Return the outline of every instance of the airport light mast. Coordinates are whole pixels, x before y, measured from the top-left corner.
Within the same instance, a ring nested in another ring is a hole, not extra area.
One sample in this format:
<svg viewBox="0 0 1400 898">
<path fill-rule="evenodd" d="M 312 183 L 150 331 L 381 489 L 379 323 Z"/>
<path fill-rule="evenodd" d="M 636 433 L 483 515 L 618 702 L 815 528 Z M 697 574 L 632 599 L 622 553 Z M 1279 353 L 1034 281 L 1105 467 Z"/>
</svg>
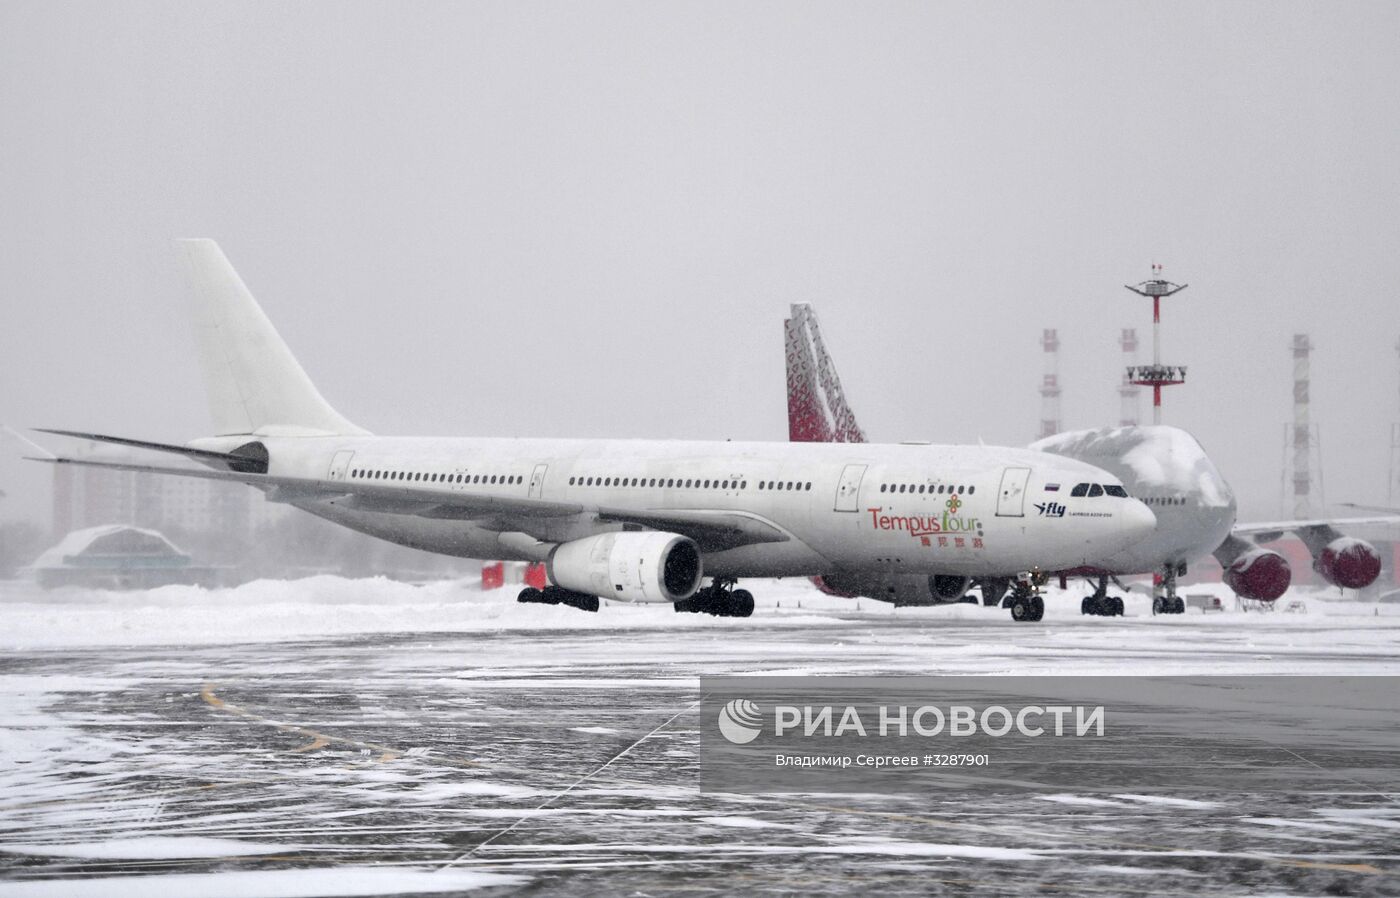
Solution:
<svg viewBox="0 0 1400 898">
<path fill-rule="evenodd" d="M 1126 289 L 1153 300 L 1153 359 L 1151 365 L 1130 366 L 1126 369 L 1129 383 L 1140 386 L 1149 386 L 1153 388 L 1153 424 L 1161 424 L 1161 392 L 1163 387 L 1185 383 L 1186 367 L 1162 365 L 1160 358 L 1160 303 L 1162 299 L 1184 290 L 1188 285 L 1177 285 L 1161 278 L 1162 265 L 1153 263 L 1153 279 L 1134 285 L 1125 285 Z"/>
</svg>

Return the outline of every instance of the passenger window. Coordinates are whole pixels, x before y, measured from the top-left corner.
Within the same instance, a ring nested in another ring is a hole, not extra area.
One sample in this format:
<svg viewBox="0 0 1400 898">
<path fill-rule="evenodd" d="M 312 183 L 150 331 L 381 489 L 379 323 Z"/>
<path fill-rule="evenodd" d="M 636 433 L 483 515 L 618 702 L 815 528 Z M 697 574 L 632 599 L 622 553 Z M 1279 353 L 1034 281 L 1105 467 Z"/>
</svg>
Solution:
<svg viewBox="0 0 1400 898">
<path fill-rule="evenodd" d="M 1071 497 L 1084 497 L 1088 494 L 1089 484 L 1085 483 L 1081 483 L 1074 486 L 1071 492 Z"/>
<path fill-rule="evenodd" d="M 746 489 L 747 487 L 747 481 L 741 481 L 740 485 L 740 489 Z"/>
<path fill-rule="evenodd" d="M 1088 496 L 1092 498 L 1102 496 L 1104 492 L 1103 487 L 1099 484 L 1095 483 L 1090 485 Z"/>
<path fill-rule="evenodd" d="M 968 489 L 968 494 L 971 495 L 975 493 L 975 485 L 973 486 L 969 486 Z"/>
<path fill-rule="evenodd" d="M 1122 486 L 1114 485 L 1104 485 L 1104 492 L 1110 496 L 1121 498 L 1127 498 L 1127 494 L 1125 490 Z"/>
<path fill-rule="evenodd" d="M 945 493 L 945 485 L 940 484 L 937 491 L 939 495 Z"/>
<path fill-rule="evenodd" d="M 807 482 L 805 486 L 805 491 L 810 491 L 812 488 L 812 484 L 811 482 Z"/>
</svg>

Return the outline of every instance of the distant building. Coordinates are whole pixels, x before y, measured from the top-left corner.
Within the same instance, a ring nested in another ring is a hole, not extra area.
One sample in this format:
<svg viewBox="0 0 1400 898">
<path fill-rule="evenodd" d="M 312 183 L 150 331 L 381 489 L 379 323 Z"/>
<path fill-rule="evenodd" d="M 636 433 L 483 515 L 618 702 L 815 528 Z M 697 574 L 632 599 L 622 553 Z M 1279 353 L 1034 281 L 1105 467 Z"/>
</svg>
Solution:
<svg viewBox="0 0 1400 898">
<path fill-rule="evenodd" d="M 242 484 L 173 476 L 165 476 L 70 465 L 54 466 L 52 520 L 55 539 L 75 530 L 119 522 L 187 535 L 215 531 L 246 536 L 287 512 L 282 506 L 266 502 L 259 491 Z M 107 459 L 107 452 L 92 452 L 87 455 Z"/>
<path fill-rule="evenodd" d="M 216 572 L 213 568 L 194 566 L 191 558 L 158 532 L 127 525 L 108 525 L 78 530 L 68 534 L 58 544 L 41 554 L 30 567 L 38 583 L 43 587 L 82 586 L 115 589 L 139 589 L 178 583 L 214 584 Z"/>
</svg>

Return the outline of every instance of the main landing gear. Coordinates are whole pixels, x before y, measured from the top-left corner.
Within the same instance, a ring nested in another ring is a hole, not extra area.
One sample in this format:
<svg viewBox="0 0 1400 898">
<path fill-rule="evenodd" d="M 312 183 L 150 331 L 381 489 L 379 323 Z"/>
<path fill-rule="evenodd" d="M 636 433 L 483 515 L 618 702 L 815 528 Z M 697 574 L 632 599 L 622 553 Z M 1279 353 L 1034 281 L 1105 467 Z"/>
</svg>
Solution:
<svg viewBox="0 0 1400 898">
<path fill-rule="evenodd" d="M 1028 573 L 1018 574 L 1008 596 L 1002 600 L 1002 606 L 1009 608 L 1013 620 L 1017 622 L 1034 622 L 1042 619 L 1044 612 L 1044 601 L 1039 589 L 1046 583 L 1046 576 L 1037 570 Z"/>
<path fill-rule="evenodd" d="M 1098 579 L 1094 594 L 1081 600 L 1081 614 L 1103 616 L 1123 616 L 1125 607 L 1122 597 L 1112 597 L 1107 594 L 1108 577 L 1101 575 Z"/>
<path fill-rule="evenodd" d="M 564 604 L 588 612 L 596 612 L 600 609 L 598 597 L 576 592 L 551 585 L 542 590 L 527 586 L 517 596 L 517 603 Z"/>
<path fill-rule="evenodd" d="M 1162 579 L 1163 594 L 1159 596 L 1154 588 L 1153 609 L 1153 614 L 1182 614 L 1185 610 L 1184 600 L 1176 595 L 1177 577 L 1186 572 L 1186 564 L 1167 563 Z"/>
<path fill-rule="evenodd" d="M 729 579 L 716 579 L 712 584 L 698 591 L 690 598 L 675 603 L 674 608 L 677 613 L 708 613 L 715 616 L 750 617 L 753 613 L 755 605 L 753 595 L 745 589 L 732 589 L 736 581 Z"/>
</svg>

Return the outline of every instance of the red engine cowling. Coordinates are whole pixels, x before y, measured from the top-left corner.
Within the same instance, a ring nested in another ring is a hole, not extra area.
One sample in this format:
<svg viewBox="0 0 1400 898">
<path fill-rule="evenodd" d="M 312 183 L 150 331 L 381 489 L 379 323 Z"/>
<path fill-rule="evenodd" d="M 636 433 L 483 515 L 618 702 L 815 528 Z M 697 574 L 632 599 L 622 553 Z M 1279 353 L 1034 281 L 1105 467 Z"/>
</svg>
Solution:
<svg viewBox="0 0 1400 898">
<path fill-rule="evenodd" d="M 1379 575 L 1382 563 L 1379 555 L 1373 547 L 1365 541 L 1349 537 L 1339 537 L 1326 545 L 1314 558 L 1314 568 L 1323 579 L 1333 585 L 1345 588 L 1362 589 L 1373 583 Z"/>
<path fill-rule="evenodd" d="M 810 580 L 819 591 L 827 595 L 843 598 L 853 599 L 858 598 L 860 594 L 856 592 L 840 589 L 828 582 L 828 578 L 820 576 L 812 576 Z"/>
<path fill-rule="evenodd" d="M 1280 597 L 1291 584 L 1291 569 L 1286 559 L 1276 551 L 1256 547 L 1240 555 L 1224 570 L 1223 581 L 1242 598 L 1271 602 Z"/>
</svg>

